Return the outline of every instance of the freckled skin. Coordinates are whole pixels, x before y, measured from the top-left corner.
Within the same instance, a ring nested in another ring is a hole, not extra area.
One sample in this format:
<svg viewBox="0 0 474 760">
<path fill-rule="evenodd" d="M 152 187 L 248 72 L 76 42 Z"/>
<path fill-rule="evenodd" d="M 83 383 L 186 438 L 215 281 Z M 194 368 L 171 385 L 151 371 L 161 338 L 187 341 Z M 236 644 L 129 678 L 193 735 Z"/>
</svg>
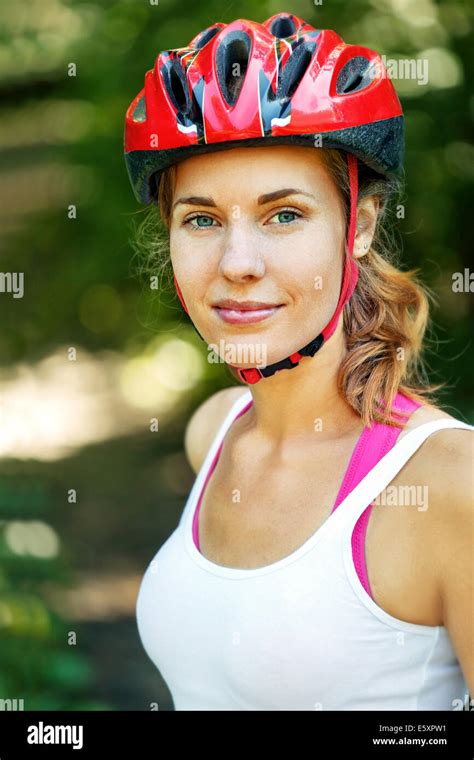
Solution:
<svg viewBox="0 0 474 760">
<path fill-rule="evenodd" d="M 210 196 L 218 203 L 216 208 L 186 205 L 177 206 L 173 216 L 170 233 L 172 263 L 192 320 L 208 343 L 217 343 L 221 339 L 248 344 L 265 340 L 269 364 L 288 355 L 315 337 L 331 318 L 339 292 L 342 273 L 345 227 L 342 204 L 338 190 L 316 150 L 291 146 L 273 146 L 262 148 L 239 148 L 221 153 L 194 157 L 178 165 L 175 198 L 192 195 Z M 255 325 L 238 326 L 221 323 L 209 308 L 210 303 L 226 297 L 286 304 L 286 308 L 274 318 Z M 259 195 L 286 187 L 300 189 L 314 196 L 293 195 L 262 206 L 256 204 Z M 198 211 L 211 217 L 206 228 L 195 221 L 183 226 L 184 221 Z M 315 288 L 315 278 L 322 278 L 323 287 Z"/>
</svg>

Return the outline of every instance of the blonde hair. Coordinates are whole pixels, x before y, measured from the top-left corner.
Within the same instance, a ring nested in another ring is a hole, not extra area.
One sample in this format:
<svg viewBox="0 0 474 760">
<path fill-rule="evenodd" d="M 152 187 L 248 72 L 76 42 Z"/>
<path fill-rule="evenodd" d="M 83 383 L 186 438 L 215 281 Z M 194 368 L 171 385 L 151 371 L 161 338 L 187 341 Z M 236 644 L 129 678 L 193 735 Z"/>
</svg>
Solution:
<svg viewBox="0 0 474 760">
<path fill-rule="evenodd" d="M 390 201 L 401 194 L 401 181 L 384 178 L 359 161 L 359 199 L 375 195 L 379 201 L 379 212 L 374 236 L 368 253 L 358 260 L 359 277 L 354 292 L 343 310 L 343 323 L 347 350 L 338 369 L 338 389 L 355 412 L 359 414 L 366 426 L 378 422 L 402 428 L 406 416 L 393 409 L 393 401 L 398 392 L 419 403 L 433 402 L 430 395 L 444 387 L 444 383 L 433 385 L 429 384 L 422 354 L 425 336 L 429 323 L 429 302 L 434 300 L 433 293 L 418 280 L 419 269 L 403 271 L 397 267 L 393 230 L 389 223 Z M 172 278 L 172 271 L 169 253 L 169 231 L 174 190 L 176 179 L 176 166 L 172 165 L 161 174 L 158 189 L 159 220 L 155 207 L 151 207 L 132 242 L 141 259 L 139 272 L 146 275 L 167 274 Z M 343 197 L 347 223 L 350 203 L 349 181 L 346 155 L 338 150 L 320 148 L 322 156 Z"/>
</svg>

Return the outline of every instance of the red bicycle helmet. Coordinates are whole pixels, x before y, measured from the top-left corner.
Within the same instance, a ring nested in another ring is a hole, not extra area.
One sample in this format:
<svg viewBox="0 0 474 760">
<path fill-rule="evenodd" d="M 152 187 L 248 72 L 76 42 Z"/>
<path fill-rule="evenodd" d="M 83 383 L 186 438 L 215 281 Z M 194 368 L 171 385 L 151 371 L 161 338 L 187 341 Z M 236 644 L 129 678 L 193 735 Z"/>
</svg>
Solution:
<svg viewBox="0 0 474 760">
<path fill-rule="evenodd" d="M 124 148 L 126 166 L 135 196 L 140 203 L 156 203 L 159 178 L 164 169 L 194 155 L 236 147 L 276 144 L 304 145 L 316 147 L 341 149 L 347 152 L 350 186 L 350 216 L 346 246 L 346 258 L 339 299 L 331 320 L 317 337 L 286 359 L 267 366 L 245 369 L 235 368 L 243 381 L 252 384 L 282 369 L 291 369 L 305 356 L 313 356 L 335 330 L 340 313 L 352 294 L 357 283 L 358 269 L 353 254 L 358 186 L 357 158 L 385 177 L 400 174 L 403 163 L 404 131 L 402 107 L 379 54 L 365 47 L 347 44 L 333 31 L 316 29 L 294 14 L 278 13 L 263 23 L 239 19 L 227 25 L 216 23 L 195 36 L 187 47 L 159 52 L 153 69 L 146 72 L 144 86 L 126 110 Z M 175 277 L 176 290 L 184 309 L 189 314 Z"/>
</svg>

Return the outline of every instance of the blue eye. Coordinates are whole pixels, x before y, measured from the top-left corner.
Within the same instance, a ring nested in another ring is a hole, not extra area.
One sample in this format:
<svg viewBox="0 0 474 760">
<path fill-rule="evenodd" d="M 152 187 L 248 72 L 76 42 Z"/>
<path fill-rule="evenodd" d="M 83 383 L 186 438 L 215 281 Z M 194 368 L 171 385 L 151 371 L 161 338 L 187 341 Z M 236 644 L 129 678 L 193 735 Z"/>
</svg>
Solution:
<svg viewBox="0 0 474 760">
<path fill-rule="evenodd" d="M 199 224 L 200 221 L 207 220 L 211 222 L 216 221 L 211 217 L 204 214 L 197 214 L 185 220 L 184 224 L 189 226 L 194 229 L 204 229 L 208 228 L 212 226 L 211 224 Z M 190 223 L 195 220 L 198 222 L 196 225 Z"/>
<path fill-rule="evenodd" d="M 292 216 L 298 219 L 302 217 L 302 214 L 292 209 L 283 209 L 276 213 L 271 219 L 275 217 L 287 217 L 280 220 L 282 224 L 290 224 L 297 220 L 293 219 L 288 219 L 288 216 Z"/>
<path fill-rule="evenodd" d="M 197 213 L 184 221 L 182 225 L 187 226 L 194 230 L 201 229 L 208 229 L 214 226 L 213 222 L 217 221 L 208 215 L 201 213 Z M 273 215 L 271 219 L 275 217 L 279 217 L 279 224 L 276 226 L 289 225 L 303 217 L 302 213 L 293 209 L 287 208 L 289 209 L 283 209 Z M 196 220 L 196 225 L 191 223 Z"/>
</svg>

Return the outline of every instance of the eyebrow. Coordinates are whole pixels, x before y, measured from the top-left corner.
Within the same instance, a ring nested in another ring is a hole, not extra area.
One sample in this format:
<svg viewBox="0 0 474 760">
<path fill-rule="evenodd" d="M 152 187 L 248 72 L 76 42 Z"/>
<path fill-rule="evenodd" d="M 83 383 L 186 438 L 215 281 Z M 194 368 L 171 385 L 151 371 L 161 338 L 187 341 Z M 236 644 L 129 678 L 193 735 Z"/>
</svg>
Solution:
<svg viewBox="0 0 474 760">
<path fill-rule="evenodd" d="M 257 205 L 263 205 L 291 195 L 304 195 L 314 199 L 313 195 L 300 189 L 292 188 L 285 188 L 258 196 Z M 172 211 L 179 204 L 194 205 L 198 205 L 210 207 L 216 207 L 216 204 L 211 197 L 201 196 L 186 196 L 178 199 L 172 206 Z"/>
</svg>

